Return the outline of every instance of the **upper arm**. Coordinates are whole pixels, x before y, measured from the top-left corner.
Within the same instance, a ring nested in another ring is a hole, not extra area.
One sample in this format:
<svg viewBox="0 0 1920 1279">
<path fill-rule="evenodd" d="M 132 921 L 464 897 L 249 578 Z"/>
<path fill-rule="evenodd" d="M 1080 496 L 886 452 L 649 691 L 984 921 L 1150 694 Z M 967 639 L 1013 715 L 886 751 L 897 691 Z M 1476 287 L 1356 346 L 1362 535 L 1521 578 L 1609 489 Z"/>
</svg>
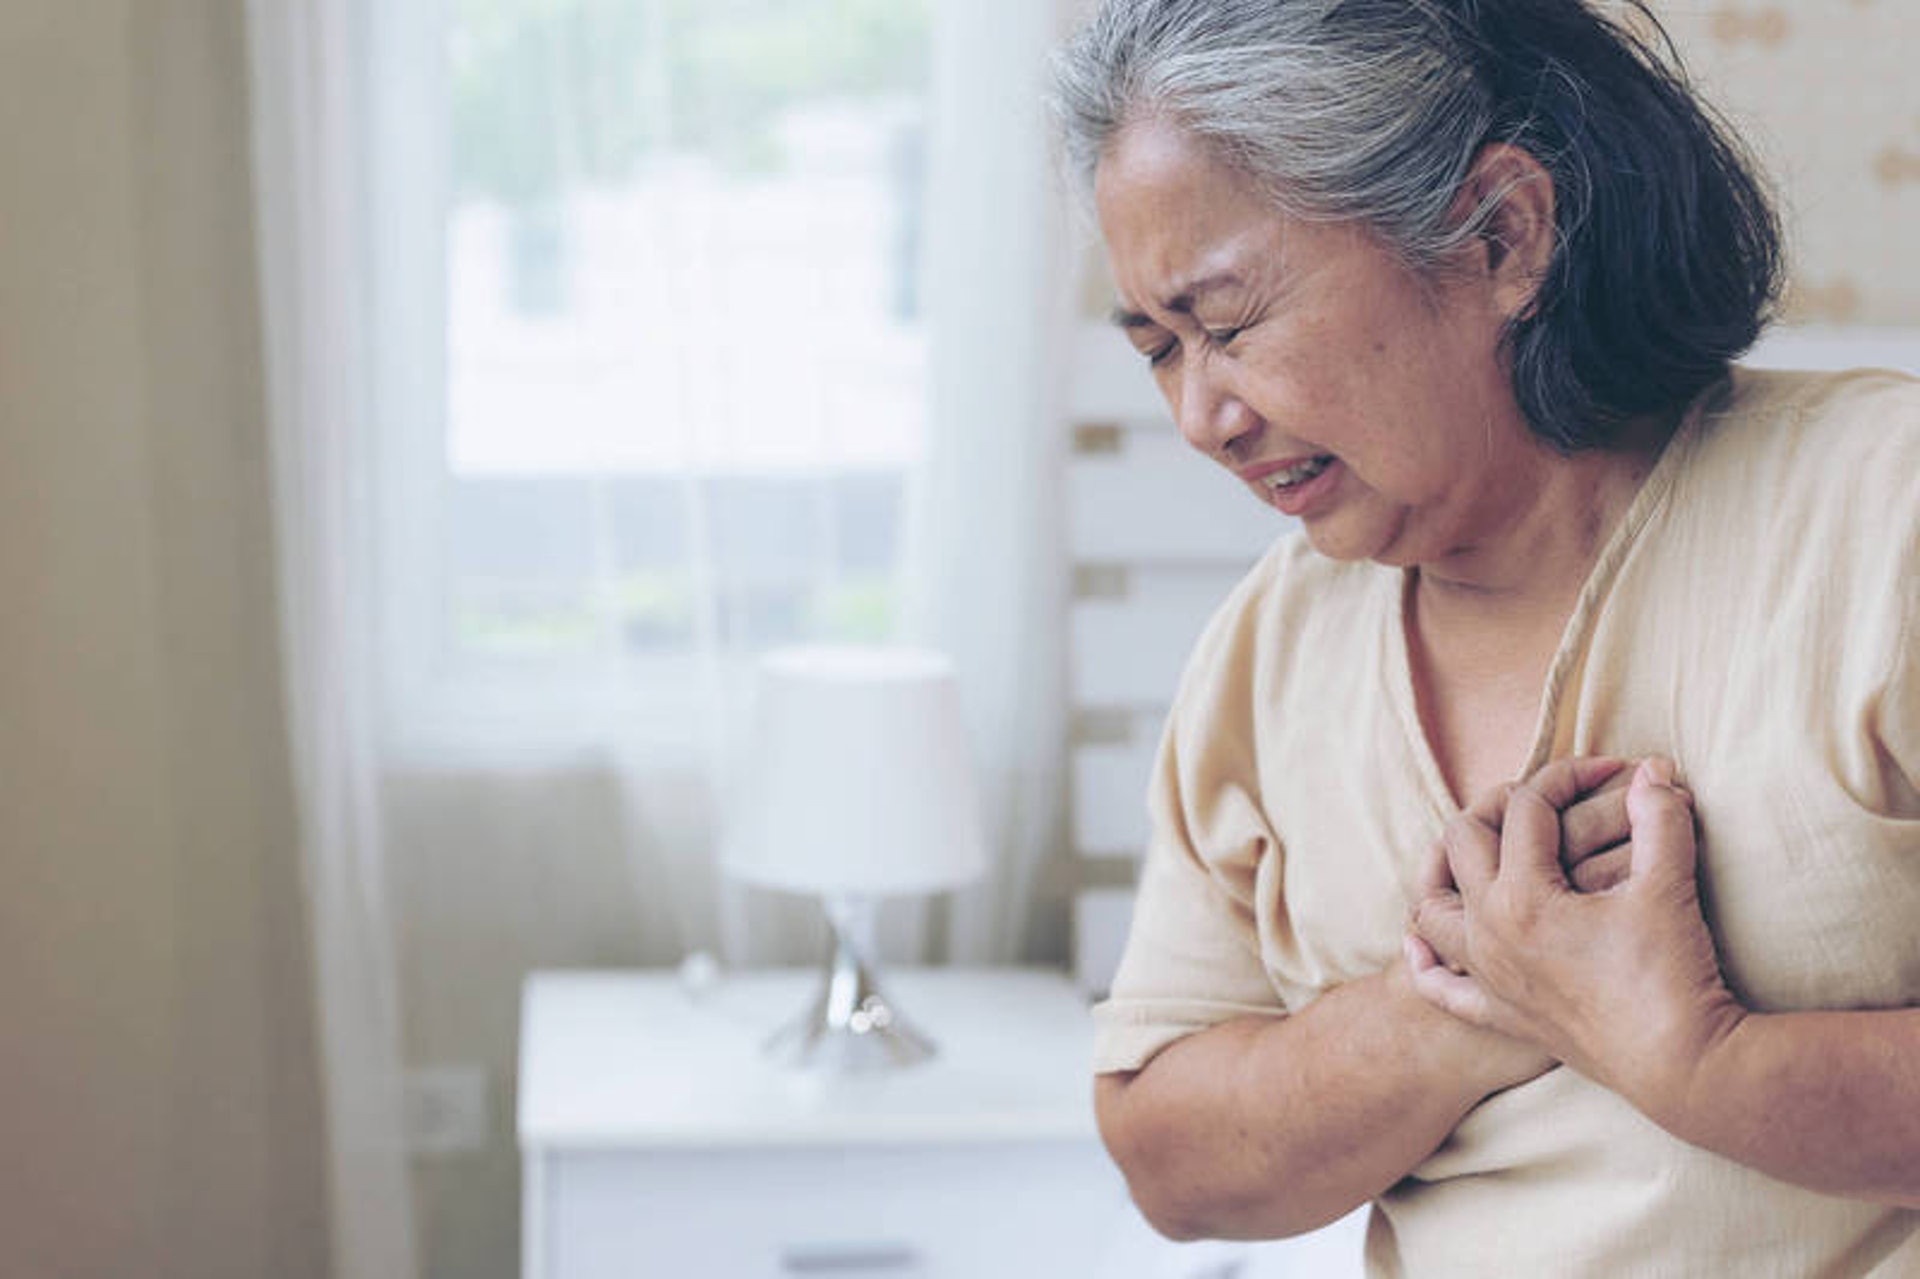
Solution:
<svg viewBox="0 0 1920 1279">
<path fill-rule="evenodd" d="M 1108 999 L 1095 1010 L 1099 1034 L 1096 1069 L 1102 1073 L 1136 1071 L 1171 1043 L 1206 1027 L 1249 1014 L 1277 1015 L 1284 1010 L 1265 965 L 1252 891 L 1254 865 L 1271 851 L 1268 837 L 1253 829 L 1257 799 L 1245 793 L 1195 795 L 1195 790 L 1238 789 L 1206 759 L 1193 759 L 1183 750 L 1177 717 L 1163 740 L 1150 793 L 1151 841 L 1141 870 L 1130 934 Z"/>
<path fill-rule="evenodd" d="M 1261 920 L 1256 913 L 1256 882 L 1272 892 L 1277 843 L 1264 815 L 1254 727 L 1259 715 L 1250 674 L 1272 658 L 1258 627 L 1275 572 L 1278 550 L 1245 578 L 1211 619 L 1188 660 L 1160 743 L 1148 789 L 1149 838 L 1136 889 L 1132 925 L 1108 999 L 1096 1009 L 1096 1072 L 1137 1071 L 1166 1047 L 1191 1033 L 1243 1015 L 1279 1015 L 1284 1009 L 1264 961 Z"/>
</svg>

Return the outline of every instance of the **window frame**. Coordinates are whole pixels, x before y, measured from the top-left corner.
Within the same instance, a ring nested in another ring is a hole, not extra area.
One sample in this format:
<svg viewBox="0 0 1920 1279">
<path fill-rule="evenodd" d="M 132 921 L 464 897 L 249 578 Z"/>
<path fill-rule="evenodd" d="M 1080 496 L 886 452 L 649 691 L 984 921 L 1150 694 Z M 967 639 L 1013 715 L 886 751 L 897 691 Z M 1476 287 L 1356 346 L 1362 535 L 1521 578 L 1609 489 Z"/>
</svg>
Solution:
<svg viewBox="0 0 1920 1279">
<path fill-rule="evenodd" d="M 369 118 L 383 123 L 367 141 L 373 179 L 362 226 L 375 276 L 368 296 L 375 442 L 364 496 L 379 604 L 369 637 L 381 675 L 380 730 L 388 753 L 403 762 L 436 767 L 450 762 L 565 757 L 608 748 L 656 761 L 683 762 L 713 748 L 727 715 L 715 712 L 740 698 L 753 655 L 715 650 L 557 662 L 464 659 L 451 651 L 452 579 L 446 548 L 452 504 L 448 451 L 448 262 L 452 132 L 445 7 L 436 4 L 381 24 L 380 39 L 367 53 L 375 68 Z M 902 467 L 901 538 L 905 539 L 916 482 L 913 463 Z M 896 558 L 896 594 L 902 586 L 904 555 Z"/>
</svg>

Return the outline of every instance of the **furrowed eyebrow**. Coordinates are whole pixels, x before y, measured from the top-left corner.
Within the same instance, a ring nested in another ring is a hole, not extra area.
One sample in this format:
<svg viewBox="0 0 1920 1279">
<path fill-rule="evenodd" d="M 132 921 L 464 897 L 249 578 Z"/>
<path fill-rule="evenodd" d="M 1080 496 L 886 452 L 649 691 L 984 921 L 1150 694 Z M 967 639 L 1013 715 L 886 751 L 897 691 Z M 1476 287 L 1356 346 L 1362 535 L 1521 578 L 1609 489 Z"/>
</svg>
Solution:
<svg viewBox="0 0 1920 1279">
<path fill-rule="evenodd" d="M 1176 314 L 1191 315 L 1199 295 L 1222 288 L 1240 285 L 1243 281 L 1238 274 L 1230 271 L 1212 274 L 1187 285 L 1165 304 L 1165 309 Z M 1143 312 L 1116 306 L 1109 311 L 1109 321 L 1124 330 L 1158 327 L 1157 322 Z"/>
</svg>

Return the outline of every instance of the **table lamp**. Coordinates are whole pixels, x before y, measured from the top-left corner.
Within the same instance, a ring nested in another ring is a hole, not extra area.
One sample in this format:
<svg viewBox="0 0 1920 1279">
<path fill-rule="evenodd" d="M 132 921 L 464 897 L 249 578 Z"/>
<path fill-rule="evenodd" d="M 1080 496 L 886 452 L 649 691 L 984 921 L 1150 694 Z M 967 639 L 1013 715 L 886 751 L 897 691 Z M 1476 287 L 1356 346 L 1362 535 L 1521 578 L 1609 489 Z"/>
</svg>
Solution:
<svg viewBox="0 0 1920 1279">
<path fill-rule="evenodd" d="M 904 1066 L 932 1057 L 934 1046 L 890 1004 L 877 983 L 873 924 L 880 897 L 928 894 L 977 878 L 984 866 L 984 843 L 952 664 L 943 654 L 920 649 L 836 647 L 777 650 L 760 661 L 748 742 L 722 840 L 722 864 L 729 874 L 750 884 L 823 898 L 833 944 L 819 991 L 802 1017 L 769 1040 L 768 1053 L 785 1064 L 831 1071 Z"/>
</svg>

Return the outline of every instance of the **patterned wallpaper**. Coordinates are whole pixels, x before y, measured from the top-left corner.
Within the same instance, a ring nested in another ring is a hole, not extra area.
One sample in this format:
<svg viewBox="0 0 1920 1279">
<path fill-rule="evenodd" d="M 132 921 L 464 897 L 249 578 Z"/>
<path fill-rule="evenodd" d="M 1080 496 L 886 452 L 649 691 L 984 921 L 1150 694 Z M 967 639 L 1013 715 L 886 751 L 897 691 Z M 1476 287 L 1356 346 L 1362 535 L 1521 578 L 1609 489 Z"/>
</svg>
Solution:
<svg viewBox="0 0 1920 1279">
<path fill-rule="evenodd" d="M 1651 0 L 1697 82 L 1747 139 L 1776 186 L 1788 229 L 1792 282 L 1785 310 L 1789 320 L 1813 323 L 1920 326 L 1920 83 L 1920 4 L 1913 0 Z M 1103 313 L 1112 296 L 1098 247 L 1090 249 L 1081 292 L 1081 308 L 1089 317 Z"/>
<path fill-rule="evenodd" d="M 1787 305 L 1788 318 L 1806 322 L 1920 326 L 1920 163 L 1920 6 L 1909 0 L 1653 0 L 1695 78 L 1745 135 L 1776 182 L 1788 226 L 1793 282 Z"/>
</svg>

